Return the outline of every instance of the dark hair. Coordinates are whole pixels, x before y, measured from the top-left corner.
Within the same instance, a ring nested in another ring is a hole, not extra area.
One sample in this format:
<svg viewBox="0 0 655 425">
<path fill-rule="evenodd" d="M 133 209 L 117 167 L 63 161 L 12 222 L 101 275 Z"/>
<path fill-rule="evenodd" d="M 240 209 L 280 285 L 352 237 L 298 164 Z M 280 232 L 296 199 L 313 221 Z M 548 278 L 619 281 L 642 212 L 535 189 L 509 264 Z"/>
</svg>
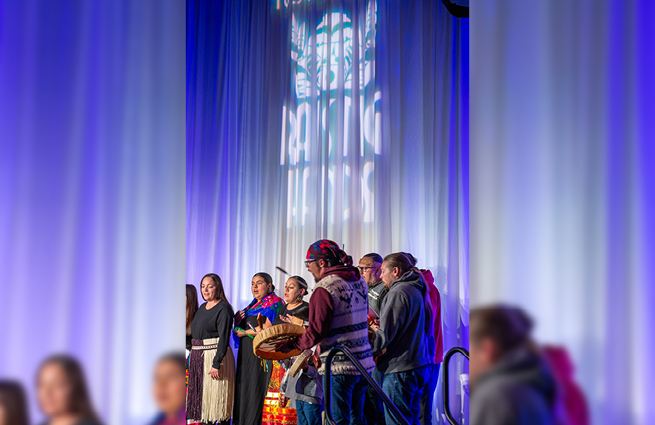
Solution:
<svg viewBox="0 0 655 425">
<path fill-rule="evenodd" d="M 63 370 L 66 377 L 70 383 L 72 389 L 70 398 L 68 401 L 68 408 L 70 413 L 78 414 L 85 419 L 93 420 L 97 422 L 100 422 L 91 401 L 83 369 L 79 362 L 73 357 L 66 355 L 54 355 L 46 359 L 41 365 L 39 369 L 39 376 L 45 367 L 52 364 L 58 365 Z"/>
<path fill-rule="evenodd" d="M 295 280 L 302 289 L 306 289 L 305 290 L 307 293 L 308 285 L 305 279 L 300 276 L 296 275 L 295 275 L 288 278 Z"/>
<path fill-rule="evenodd" d="M 229 304 L 229 303 L 225 294 L 221 278 L 217 274 L 213 273 L 207 273 L 201 280 L 201 286 L 203 280 L 208 277 L 211 278 L 216 286 L 216 299 L 223 301 Z M 204 300 L 204 295 L 202 295 Z M 204 301 L 209 301 L 208 299 Z"/>
<path fill-rule="evenodd" d="M 318 259 L 320 260 L 324 260 L 326 264 L 326 267 L 332 267 L 340 265 L 352 266 L 353 260 L 351 256 L 341 249 L 336 250 L 336 255 L 339 257 L 331 256 Z"/>
<path fill-rule="evenodd" d="M 415 264 L 405 253 L 399 252 L 387 255 L 384 260 L 391 269 L 395 268 L 399 268 L 401 277 L 407 272 L 412 270 L 420 274 L 420 272 L 415 268 Z"/>
<path fill-rule="evenodd" d="M 12 381 L 0 381 L 0 408 L 4 409 L 5 415 L 6 423 L 13 425 L 29 425 L 29 416 L 25 394 L 25 393 L 22 387 L 18 382 Z"/>
<path fill-rule="evenodd" d="M 502 355 L 522 345 L 530 344 L 530 336 L 533 326 L 533 320 L 521 309 L 516 307 L 501 305 L 495 305 L 493 306 L 471 309 L 469 317 L 470 323 L 470 339 L 477 342 L 484 338 L 489 338 L 496 343 Z"/>
<path fill-rule="evenodd" d="M 258 277 L 256 276 L 263 278 L 266 283 L 271 285 L 272 288 L 270 292 L 268 293 L 271 293 L 275 291 L 275 286 L 273 283 L 272 277 L 267 273 L 265 272 L 258 272 L 260 273 L 256 273 L 253 277 Z"/>
<path fill-rule="evenodd" d="M 353 266 L 353 260 L 351 256 L 347 254 L 343 249 L 341 249 L 337 243 L 333 241 L 325 239 L 322 239 L 312 244 L 309 249 L 307 259 L 312 258 L 318 261 L 323 260 L 327 267 L 333 267 L 338 265 Z"/>
<path fill-rule="evenodd" d="M 374 262 L 381 263 L 384 261 L 381 255 L 380 255 L 376 253 L 371 253 L 364 255 L 363 258 L 371 258 Z"/>
<path fill-rule="evenodd" d="M 199 307 L 198 302 L 197 290 L 194 285 L 186 284 L 186 327 L 189 327 Z"/>
<path fill-rule="evenodd" d="M 182 373 L 186 373 L 186 357 L 184 353 L 176 352 L 171 352 L 159 358 L 158 364 L 165 362 L 171 362 L 175 364 L 175 365 L 179 367 Z"/>
<path fill-rule="evenodd" d="M 417 259 L 410 253 L 406 252 L 402 252 L 402 254 L 404 254 L 412 265 L 414 267 L 416 267 L 417 261 Z"/>
</svg>

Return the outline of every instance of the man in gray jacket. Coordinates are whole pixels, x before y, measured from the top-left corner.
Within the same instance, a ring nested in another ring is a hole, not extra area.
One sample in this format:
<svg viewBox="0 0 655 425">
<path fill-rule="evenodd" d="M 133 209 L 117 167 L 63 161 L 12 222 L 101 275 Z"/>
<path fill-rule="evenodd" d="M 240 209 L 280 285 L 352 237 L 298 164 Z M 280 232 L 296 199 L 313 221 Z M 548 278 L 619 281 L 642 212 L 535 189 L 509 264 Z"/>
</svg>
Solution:
<svg viewBox="0 0 655 425">
<path fill-rule="evenodd" d="M 381 277 L 388 291 L 382 303 L 380 318 L 380 326 L 374 332 L 372 346 L 373 355 L 378 356 L 377 367 L 384 374 L 383 389 L 405 417 L 410 424 L 419 424 L 419 405 L 422 392 L 429 378 L 427 366 L 434 364 L 435 354 L 434 316 L 429 299 L 426 284 L 421 275 L 404 253 L 395 253 L 386 256 L 382 265 Z M 399 423 L 385 405 L 385 417 L 389 425 Z"/>
</svg>

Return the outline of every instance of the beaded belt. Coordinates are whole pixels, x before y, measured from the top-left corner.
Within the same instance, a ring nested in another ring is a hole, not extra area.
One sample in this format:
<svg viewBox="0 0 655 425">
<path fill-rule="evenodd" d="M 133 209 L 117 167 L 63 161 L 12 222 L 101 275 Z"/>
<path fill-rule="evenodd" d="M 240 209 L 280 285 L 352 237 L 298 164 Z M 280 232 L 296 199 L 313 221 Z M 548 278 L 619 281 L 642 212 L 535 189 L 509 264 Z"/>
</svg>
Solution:
<svg viewBox="0 0 655 425">
<path fill-rule="evenodd" d="M 212 341 L 208 344 L 204 345 L 193 345 L 191 349 L 194 350 L 205 350 L 214 349 L 218 348 L 218 338 L 212 338 L 210 339 L 202 340 L 203 342 L 206 341 Z"/>
</svg>

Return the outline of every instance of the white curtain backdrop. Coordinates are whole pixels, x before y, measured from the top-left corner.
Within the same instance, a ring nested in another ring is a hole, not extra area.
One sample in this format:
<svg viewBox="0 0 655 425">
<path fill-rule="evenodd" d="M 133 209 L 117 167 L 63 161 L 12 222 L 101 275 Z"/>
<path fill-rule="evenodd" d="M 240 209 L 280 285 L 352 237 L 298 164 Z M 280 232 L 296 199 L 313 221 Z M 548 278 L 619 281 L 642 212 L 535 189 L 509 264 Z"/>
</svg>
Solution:
<svg viewBox="0 0 655 425">
<path fill-rule="evenodd" d="M 577 379 L 585 391 L 594 425 L 636 424 L 655 424 L 655 406 L 652 402 L 655 372 L 652 362 L 654 309 L 653 236 L 654 189 L 653 162 L 655 156 L 652 132 L 655 64 L 653 60 L 655 6 L 650 1 L 560 1 L 538 2 L 484 0 L 471 3 L 471 286 L 474 305 L 501 300 L 522 306 L 537 320 L 536 337 L 539 341 L 564 345 L 573 357 Z"/>
<path fill-rule="evenodd" d="M 184 27 L 184 4 L 168 1 L 121 2 L 113 1 L 85 2 L 14 1 L 0 3 L 0 380 L 11 379 L 23 383 L 30 403 L 32 423 L 42 423 L 45 419 L 38 409 L 35 388 L 36 370 L 45 357 L 59 352 L 74 355 L 83 365 L 94 404 L 105 425 L 142 425 L 152 420 L 157 410 L 151 393 L 153 368 L 158 357 L 172 350 L 183 352 L 185 231 L 184 208 Z"/>
<path fill-rule="evenodd" d="M 355 261 L 371 251 L 385 255 L 398 251 L 411 251 L 418 259 L 420 267 L 431 269 L 442 296 L 445 348 L 468 345 L 468 147 L 468 72 L 467 21 L 452 18 L 440 3 L 360 0 L 349 2 L 328 1 L 271 4 L 269 9 L 246 4 L 190 2 L 188 11 L 187 206 L 187 282 L 198 285 L 203 274 L 214 271 L 222 277 L 235 311 L 251 300 L 250 285 L 252 274 L 264 270 L 273 276 L 280 295 L 283 291 L 285 277 L 275 270 L 275 265 L 313 281 L 303 264 L 308 245 L 323 237 L 342 244 Z M 455 366 L 460 372 L 464 366 L 460 358 Z M 452 391 L 457 396 L 459 384 L 453 383 Z"/>
</svg>

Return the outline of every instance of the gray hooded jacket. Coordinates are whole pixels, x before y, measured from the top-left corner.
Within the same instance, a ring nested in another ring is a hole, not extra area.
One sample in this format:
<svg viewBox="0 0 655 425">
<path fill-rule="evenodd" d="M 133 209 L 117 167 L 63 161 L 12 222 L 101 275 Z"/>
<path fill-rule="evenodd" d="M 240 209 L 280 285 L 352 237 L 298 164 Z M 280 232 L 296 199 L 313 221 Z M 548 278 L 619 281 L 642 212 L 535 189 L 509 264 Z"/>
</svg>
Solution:
<svg viewBox="0 0 655 425">
<path fill-rule="evenodd" d="M 427 287 L 422 277 L 414 271 L 408 271 L 399 279 L 391 284 L 389 291 L 382 301 L 380 317 L 380 328 L 376 331 L 372 347 L 373 355 L 378 356 L 386 347 L 386 353 L 380 356 L 377 363 L 377 368 L 384 374 L 408 371 L 434 363 L 435 352 L 434 317 L 427 295 Z"/>
</svg>

